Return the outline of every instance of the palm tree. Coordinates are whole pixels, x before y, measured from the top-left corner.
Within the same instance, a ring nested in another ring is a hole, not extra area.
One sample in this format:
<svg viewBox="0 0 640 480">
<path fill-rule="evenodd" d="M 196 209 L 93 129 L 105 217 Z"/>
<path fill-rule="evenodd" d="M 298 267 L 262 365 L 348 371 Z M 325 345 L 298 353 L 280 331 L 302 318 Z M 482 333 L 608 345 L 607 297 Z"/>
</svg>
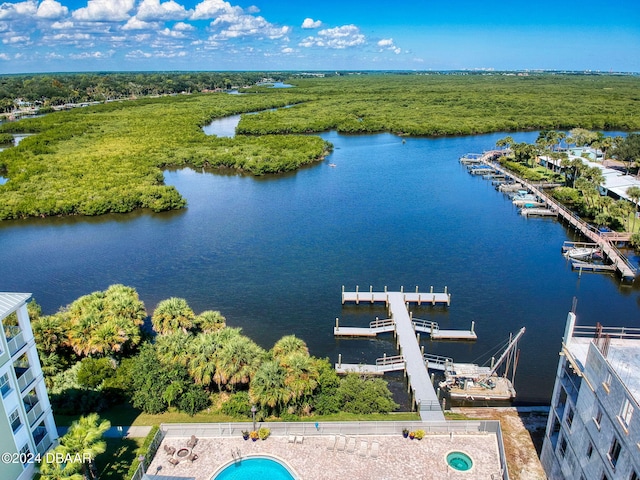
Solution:
<svg viewBox="0 0 640 480">
<path fill-rule="evenodd" d="M 53 353 L 65 342 L 63 323 L 66 321 L 61 314 L 54 314 L 56 315 L 45 316 L 41 317 L 34 321 L 32 319 L 32 328 L 38 350 L 42 352 Z"/>
<path fill-rule="evenodd" d="M 287 356 L 293 353 L 297 352 L 301 352 L 308 355 L 308 349 L 306 344 L 303 340 L 298 338 L 294 335 L 289 335 L 283 337 L 277 341 L 272 350 L 273 358 L 279 359 Z"/>
<path fill-rule="evenodd" d="M 173 332 L 177 330 L 181 330 L 185 333 L 192 328 L 195 316 L 194 312 L 188 305 L 185 299 L 173 297 L 168 299 L 161 301 L 156 308 L 153 314 L 152 319 L 153 329 L 157 332 L 163 335 Z"/>
<path fill-rule="evenodd" d="M 639 205 L 638 204 L 640 200 L 640 187 L 632 186 L 627 188 L 626 192 L 627 194 L 635 205 L 634 210 L 633 220 L 631 230 L 632 232 L 635 231 L 635 222 L 637 215 L 636 216 L 637 210 Z"/>
<path fill-rule="evenodd" d="M 57 458 L 64 458 L 66 451 L 65 447 L 63 445 L 59 445 L 48 453 L 48 455 L 43 456 L 43 460 L 40 466 L 40 480 L 83 480 L 83 474 L 79 473 L 81 466 L 79 462 L 73 462 L 59 463 L 54 460 Z"/>
<path fill-rule="evenodd" d="M 68 343 L 77 355 L 86 356 L 96 352 L 93 345 L 94 341 L 93 334 L 100 322 L 97 312 L 88 312 L 83 315 L 70 321 L 68 333 Z"/>
<path fill-rule="evenodd" d="M 186 367 L 188 360 L 188 349 L 194 337 L 189 333 L 180 331 L 157 337 L 155 345 L 158 357 L 164 365 L 178 364 Z"/>
<path fill-rule="evenodd" d="M 291 393 L 285 383 L 285 371 L 277 361 L 266 361 L 259 366 L 251 382 L 249 392 L 251 401 L 271 410 L 276 410 L 287 403 L 291 397 Z"/>
<path fill-rule="evenodd" d="M 203 312 L 195 318 L 194 323 L 202 332 L 207 333 L 222 329 L 226 326 L 226 320 L 224 316 L 218 311 L 207 310 Z"/>
<path fill-rule="evenodd" d="M 286 370 L 285 384 L 290 390 L 292 399 L 297 400 L 305 396 L 311 395 L 318 384 L 319 373 L 313 360 L 309 355 L 299 351 L 291 354 L 285 357 L 281 360 L 281 364 Z"/>
<path fill-rule="evenodd" d="M 187 357 L 187 368 L 195 383 L 208 387 L 216 380 L 215 376 L 216 372 L 216 354 L 219 347 L 217 334 L 213 333 L 199 334 L 195 336 L 188 346 Z M 218 383 L 219 388 L 221 383 Z"/>
<path fill-rule="evenodd" d="M 247 385 L 254 373 L 258 368 L 265 355 L 265 351 L 247 337 L 239 335 L 228 340 L 222 344 L 216 356 L 216 379 L 219 380 L 219 384 L 226 384 L 227 388 L 233 390 L 239 385 Z"/>
<path fill-rule="evenodd" d="M 107 420 L 101 420 L 97 413 L 93 413 L 84 417 L 80 417 L 78 421 L 73 422 L 66 434 L 60 440 L 60 444 L 63 448 L 63 451 L 69 455 L 76 456 L 83 459 L 82 465 L 83 477 L 93 479 L 97 478 L 97 473 L 95 470 L 95 457 L 106 450 L 106 443 L 102 438 L 103 434 L 110 428 L 110 422 Z"/>
</svg>

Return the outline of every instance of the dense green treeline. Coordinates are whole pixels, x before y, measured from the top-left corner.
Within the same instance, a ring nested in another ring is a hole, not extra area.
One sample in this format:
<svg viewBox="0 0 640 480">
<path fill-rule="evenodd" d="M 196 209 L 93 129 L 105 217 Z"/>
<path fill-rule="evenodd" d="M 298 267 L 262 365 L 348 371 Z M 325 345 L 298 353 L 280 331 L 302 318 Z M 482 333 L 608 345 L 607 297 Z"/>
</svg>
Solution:
<svg viewBox="0 0 640 480">
<path fill-rule="evenodd" d="M 283 336 L 270 350 L 265 350 L 236 328 L 228 327 L 221 312 L 209 310 L 196 315 L 184 299 L 174 297 L 161 301 L 151 316 L 152 332 L 143 327 L 147 313 L 134 288 L 113 284 L 106 290 L 84 295 L 53 315 L 43 316 L 34 301 L 28 305 L 39 356 L 54 410 L 63 415 L 101 411 L 111 406 L 126 403 L 146 413 L 155 414 L 175 409 L 192 415 L 206 409 L 240 419 L 251 418 L 251 405 L 257 406 L 259 418 L 275 417 L 293 419 L 314 414 L 353 413 L 386 413 L 397 408 L 384 380 L 358 376 L 339 378 L 329 360 L 312 357 L 304 341 L 292 335 Z M 6 329 L 18 322 L 14 315 L 2 321 Z"/>
<path fill-rule="evenodd" d="M 0 125 L 0 135 L 11 133 L 36 133 L 19 144 L 0 153 L 0 175 L 9 179 L 0 189 L 0 219 L 56 215 L 92 215 L 146 208 L 157 211 L 181 208 L 186 202 L 175 189 L 163 184 L 162 169 L 168 167 L 227 168 L 256 175 L 290 171 L 323 158 L 331 147 L 319 138 L 305 134 L 335 129 L 343 133 L 392 132 L 403 135 L 452 135 L 537 129 L 569 129 L 574 128 L 640 130 L 640 78 L 628 76 L 537 75 L 533 76 L 433 75 L 362 75 L 288 79 L 296 88 L 286 89 L 252 87 L 243 95 L 214 94 L 180 95 L 103 104 Z M 262 113 L 243 116 L 234 139 L 203 135 L 201 127 L 214 118 L 254 111 Z"/>
<path fill-rule="evenodd" d="M 10 180 L 0 187 L 0 219 L 58 215 L 95 215 L 110 212 L 128 212 L 138 208 L 148 208 L 157 211 L 181 208 L 186 202 L 173 187 L 163 185 L 162 168 L 186 166 L 205 167 L 226 167 L 258 175 L 292 170 L 323 157 L 329 146 L 318 137 L 300 136 L 274 136 L 223 138 L 205 135 L 200 128 L 214 118 L 243 112 L 266 109 L 303 101 L 309 97 L 276 92 L 270 95 L 243 95 L 213 94 L 146 99 L 132 102 L 118 102 L 61 112 L 2 125 L 2 132 L 37 133 L 24 140 L 17 146 L 0 153 L 0 172 Z"/>
<path fill-rule="evenodd" d="M 294 81 L 300 91 L 318 96 L 318 100 L 287 109 L 243 117 L 237 132 L 254 134 L 315 132 L 333 129 L 346 133 L 357 133 L 386 131 L 408 135 L 461 135 L 502 131 L 541 129 L 568 129 L 572 128 L 636 130 L 640 128 L 640 78 L 634 77 L 552 75 L 522 76 L 483 76 L 411 75 L 407 76 L 363 76 L 335 77 L 323 79 L 301 79 Z"/>
<path fill-rule="evenodd" d="M 87 72 L 74 74 L 68 73 L 26 75 L 10 75 L 0 76 L 0 112 L 10 111 L 18 105 L 16 101 L 36 103 L 47 106 L 138 97 L 156 95 L 167 95 L 185 92 L 190 93 L 252 85 L 266 78 L 282 80 L 285 74 L 274 72 L 149 72 L 116 72 L 94 73 Z"/>
</svg>

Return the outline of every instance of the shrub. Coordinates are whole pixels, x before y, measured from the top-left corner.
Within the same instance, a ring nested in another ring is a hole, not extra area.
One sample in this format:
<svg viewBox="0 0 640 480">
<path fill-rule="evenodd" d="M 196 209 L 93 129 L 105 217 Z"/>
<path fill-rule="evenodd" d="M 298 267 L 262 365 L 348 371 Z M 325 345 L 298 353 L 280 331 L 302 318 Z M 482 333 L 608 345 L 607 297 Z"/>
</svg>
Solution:
<svg viewBox="0 0 640 480">
<path fill-rule="evenodd" d="M 221 411 L 225 414 L 235 417 L 251 417 L 251 407 L 248 392 L 237 392 L 229 397 L 229 399 L 224 402 L 221 407 Z"/>
<path fill-rule="evenodd" d="M 423 439 L 425 435 L 425 431 L 420 429 L 415 431 L 415 438 L 419 440 Z"/>
</svg>

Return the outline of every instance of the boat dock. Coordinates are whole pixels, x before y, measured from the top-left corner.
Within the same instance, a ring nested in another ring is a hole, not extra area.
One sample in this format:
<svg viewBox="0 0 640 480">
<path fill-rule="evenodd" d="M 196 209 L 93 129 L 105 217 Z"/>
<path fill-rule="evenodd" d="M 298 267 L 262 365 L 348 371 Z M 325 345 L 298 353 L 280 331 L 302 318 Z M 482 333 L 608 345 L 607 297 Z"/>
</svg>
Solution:
<svg viewBox="0 0 640 480">
<path fill-rule="evenodd" d="M 578 270 L 581 274 L 583 271 L 588 272 L 593 272 L 597 273 L 602 272 L 610 272 L 614 273 L 616 270 L 616 266 L 614 265 L 597 264 L 595 263 L 585 262 L 577 260 L 572 260 L 571 265 L 573 270 Z"/>
<path fill-rule="evenodd" d="M 343 286 L 342 297 L 342 303 L 349 302 L 384 302 L 388 307 L 390 315 L 393 326 L 400 352 L 400 356 L 386 357 L 377 360 L 375 366 L 353 365 L 342 364 L 341 360 L 335 365 L 336 371 L 341 372 L 354 371 L 381 374 L 385 371 L 404 370 L 408 381 L 410 396 L 417 406 L 422 421 L 443 421 L 444 417 L 439 401 L 425 364 L 425 360 L 417 339 L 415 325 L 407 308 L 408 303 L 450 305 L 450 296 L 449 292 L 441 293 L 421 293 L 417 291 L 415 293 L 393 292 L 373 292 L 371 286 L 369 292 L 359 292 L 358 288 L 353 292 L 345 292 Z"/>
<path fill-rule="evenodd" d="M 637 268 L 631 264 L 624 254 L 619 251 L 614 244 L 616 236 L 607 235 L 599 231 L 559 203 L 541 191 L 545 185 L 536 186 L 518 177 L 493 161 L 503 155 L 505 151 L 493 150 L 485 153 L 479 157 L 475 154 L 466 154 L 460 161 L 470 155 L 474 155 L 473 159 L 479 159 L 475 166 L 483 164 L 497 172 L 501 173 L 512 178 L 529 191 L 548 207 L 548 212 L 542 212 L 543 208 L 535 214 L 535 209 L 522 209 L 521 213 L 527 216 L 532 215 L 543 216 L 556 216 L 562 219 L 588 239 L 599 247 L 603 255 L 615 268 L 623 280 L 633 281 L 638 273 Z M 528 210 L 534 210 L 534 212 L 525 212 Z"/>
<path fill-rule="evenodd" d="M 539 208 L 536 207 L 532 208 L 522 208 L 520 212 L 522 216 L 546 216 L 557 217 L 558 213 L 553 210 L 545 208 Z"/>
<path fill-rule="evenodd" d="M 410 311 L 410 318 L 415 332 L 428 334 L 432 340 L 469 341 L 474 341 L 478 339 L 474 329 L 476 323 L 472 321 L 470 330 L 460 330 L 440 329 L 439 324 L 432 321 L 414 318 Z M 336 318 L 336 324 L 334 328 L 334 336 L 341 337 L 374 337 L 379 334 L 393 332 L 395 331 L 395 323 L 393 318 L 383 319 L 377 319 L 369 323 L 369 327 L 340 327 L 338 318 Z"/>
</svg>

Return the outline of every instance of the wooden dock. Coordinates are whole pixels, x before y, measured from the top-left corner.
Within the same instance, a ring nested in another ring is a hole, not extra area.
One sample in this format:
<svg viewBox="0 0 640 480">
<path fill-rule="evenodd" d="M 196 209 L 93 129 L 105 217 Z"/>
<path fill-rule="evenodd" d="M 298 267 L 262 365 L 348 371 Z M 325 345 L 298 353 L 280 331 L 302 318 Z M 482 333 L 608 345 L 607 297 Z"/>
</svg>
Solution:
<svg viewBox="0 0 640 480">
<path fill-rule="evenodd" d="M 638 273 L 638 269 L 630 263 L 628 259 L 618 250 L 609 238 L 614 236 L 605 235 L 563 206 L 541 191 L 542 186 L 536 186 L 520 178 L 516 175 L 493 162 L 499 151 L 489 151 L 479 157 L 482 162 L 497 171 L 510 176 L 520 183 L 522 186 L 538 196 L 541 201 L 545 202 L 549 209 L 583 235 L 592 242 L 596 243 L 601 250 L 605 258 L 609 260 L 623 280 L 633 281 Z"/>
<path fill-rule="evenodd" d="M 597 264 L 588 262 L 584 262 L 576 260 L 572 260 L 571 265 L 573 270 L 578 270 L 580 273 L 584 271 L 587 272 L 594 272 L 599 273 L 606 272 L 615 273 L 617 269 L 614 265 Z"/>
<path fill-rule="evenodd" d="M 351 371 L 379 375 L 389 371 L 405 370 L 412 400 L 416 405 L 423 421 L 443 421 L 444 417 L 437 395 L 429 377 L 428 368 L 432 362 L 436 368 L 445 364 L 425 356 L 419 344 L 420 331 L 430 334 L 433 339 L 473 340 L 477 338 L 472 326 L 470 331 L 440 330 L 436 323 L 413 318 L 407 308 L 408 304 L 450 306 L 451 296 L 446 287 L 444 292 L 434 292 L 432 286 L 428 293 L 420 292 L 416 287 L 416 292 L 391 292 L 386 289 L 382 292 L 376 292 L 370 287 L 368 292 L 361 292 L 357 286 L 354 292 L 347 292 L 342 288 L 342 302 L 369 303 L 384 302 L 390 311 L 390 318 L 371 322 L 369 328 L 356 329 L 349 327 L 340 327 L 338 322 L 334 330 L 335 335 L 362 336 L 369 336 L 391 331 L 395 333 L 401 355 L 376 359 L 376 365 L 344 364 L 340 354 L 339 361 L 335 366 L 337 372 L 344 373 Z"/>
</svg>

